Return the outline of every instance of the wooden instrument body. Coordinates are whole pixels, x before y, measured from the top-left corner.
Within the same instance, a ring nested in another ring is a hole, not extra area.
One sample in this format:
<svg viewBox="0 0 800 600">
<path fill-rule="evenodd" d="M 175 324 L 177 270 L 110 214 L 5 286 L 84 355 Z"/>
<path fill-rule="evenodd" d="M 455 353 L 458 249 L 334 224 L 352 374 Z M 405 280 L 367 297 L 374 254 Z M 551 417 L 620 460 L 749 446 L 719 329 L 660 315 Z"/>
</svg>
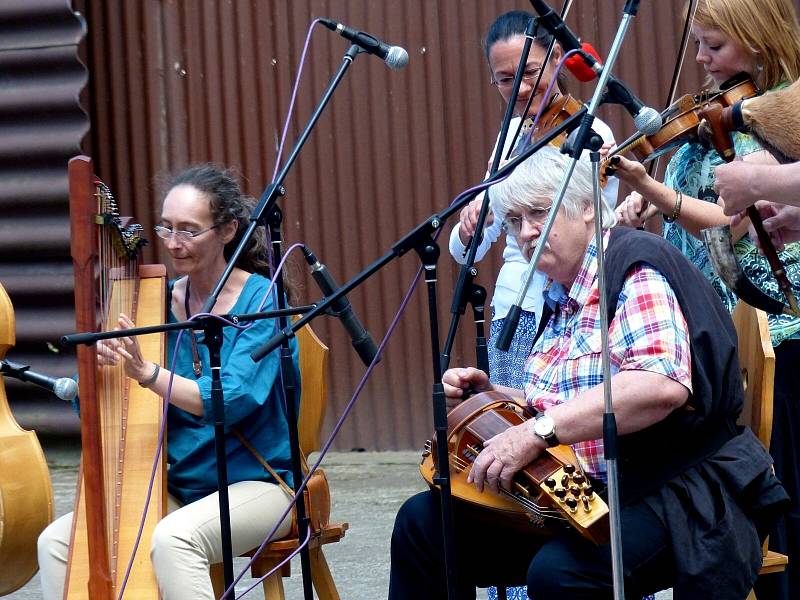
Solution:
<svg viewBox="0 0 800 600">
<path fill-rule="evenodd" d="M 539 122 L 531 137 L 531 141 L 535 141 L 576 113 L 581 109 L 582 105 L 580 101 L 569 94 L 557 96 L 540 118 Z M 550 144 L 556 147 L 560 147 L 567 138 L 567 133 L 562 133 L 551 141 Z"/>
<path fill-rule="evenodd" d="M 676 149 L 683 144 L 698 139 L 698 128 L 701 123 L 703 110 L 712 105 L 724 107 L 732 105 L 739 100 L 752 97 L 760 94 L 759 89 L 750 78 L 733 82 L 730 87 L 713 93 L 703 91 L 697 94 L 687 94 L 678 99 L 661 114 L 666 119 L 659 131 L 651 135 L 636 134 L 618 146 L 601 164 L 601 183 L 605 182 L 610 161 L 614 155 L 630 152 L 640 162 L 650 161 Z"/>
<path fill-rule="evenodd" d="M 475 507 L 487 510 L 487 518 L 495 517 L 511 526 L 541 535 L 553 535 L 569 526 L 574 528 L 583 536 L 598 544 L 608 541 L 608 508 L 595 493 L 586 511 L 581 504 L 575 512 L 570 511 L 545 482 L 550 478 L 565 487 L 572 484 L 572 477 L 564 469 L 577 464 L 573 450 L 565 445 L 551 448 L 515 475 L 511 492 L 495 493 L 485 487 L 482 493 L 467 481 L 471 466 L 481 449 L 484 441 L 508 428 L 522 423 L 533 416 L 526 409 L 504 394 L 497 392 L 486 392 L 471 397 L 460 404 L 448 414 L 448 451 L 451 479 L 451 490 L 454 497 Z M 419 470 L 426 481 L 433 486 L 435 467 L 435 443 L 423 456 Z"/>
<path fill-rule="evenodd" d="M 145 506 L 146 496 L 154 460 L 159 450 L 158 439 L 163 413 L 163 401 L 159 396 L 129 380 L 120 366 L 98 368 L 95 347 L 79 346 L 78 354 L 81 413 L 82 458 L 64 598 L 111 600 L 117 596 L 131 555 Z M 113 330 L 120 311 L 130 315 L 138 326 L 162 324 L 165 318 L 166 271 L 163 265 L 140 266 L 135 263 L 104 273 L 98 272 L 98 255 L 103 252 L 117 252 L 119 239 L 104 246 L 98 238 L 97 229 L 105 209 L 97 204 L 101 196 L 90 159 L 76 156 L 69 164 L 73 263 L 76 277 L 76 324 L 79 331 Z M 153 528 L 166 512 L 166 477 L 165 454 L 161 448 L 153 490 L 147 506 L 146 524 L 125 590 L 125 597 L 155 599 L 160 596 L 149 557 L 150 539 Z M 164 365 L 165 345 L 163 333 L 138 337 L 144 359 Z M 98 306 L 97 287 L 102 278 L 107 279 L 102 306 Z"/>
<path fill-rule="evenodd" d="M 53 520 L 53 505 L 51 481 L 45 457 L 35 432 L 22 429 L 12 415 L 6 394 L 2 375 L 0 375 L 0 596 L 10 594 L 27 583 L 38 569 L 37 552 L 37 540 L 40 533 Z M 0 284 L 0 359 L 5 358 L 6 353 L 15 344 L 15 318 L 12 305 L 4 288 Z"/>
</svg>

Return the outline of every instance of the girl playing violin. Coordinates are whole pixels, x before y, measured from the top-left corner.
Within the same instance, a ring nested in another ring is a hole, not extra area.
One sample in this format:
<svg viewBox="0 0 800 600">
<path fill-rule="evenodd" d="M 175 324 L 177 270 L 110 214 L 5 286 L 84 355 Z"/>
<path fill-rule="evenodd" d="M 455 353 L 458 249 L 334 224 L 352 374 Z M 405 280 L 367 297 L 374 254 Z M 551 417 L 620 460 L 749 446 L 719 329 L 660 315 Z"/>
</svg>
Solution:
<svg viewBox="0 0 800 600">
<path fill-rule="evenodd" d="M 749 75 L 762 90 L 769 90 L 800 78 L 800 30 L 792 0 L 699 0 L 692 27 L 697 50 L 696 59 L 717 87 L 740 72 Z M 638 227 L 659 212 L 663 215 L 665 238 L 680 249 L 706 276 L 730 311 L 738 300 L 714 272 L 700 237 L 701 229 L 728 223 L 714 189 L 714 169 L 724 161 L 716 152 L 697 142 L 689 142 L 680 147 L 668 164 L 664 184 L 649 177 L 641 164 L 621 158 L 617 167 L 616 174 L 635 190 L 617 208 L 619 222 Z M 769 325 L 776 356 L 774 402 L 775 413 L 771 448 L 777 474 L 792 497 L 793 504 L 785 528 L 773 533 L 770 542 L 771 548 L 800 557 L 800 494 L 795 453 L 791 441 L 800 435 L 800 412 L 795 396 L 800 386 L 800 376 L 796 367 L 800 358 L 800 319 L 785 315 L 769 315 Z M 766 261 L 746 234 L 747 222 L 733 229 L 737 255 L 750 280 L 770 295 L 781 298 Z M 800 563 L 794 559 L 789 566 L 789 592 L 784 581 L 782 595 L 759 593 L 759 597 L 800 598 Z M 791 244 L 780 254 L 791 281 L 800 282 L 800 244 Z M 761 148 L 751 136 L 734 134 L 736 155 L 763 160 Z"/>
</svg>

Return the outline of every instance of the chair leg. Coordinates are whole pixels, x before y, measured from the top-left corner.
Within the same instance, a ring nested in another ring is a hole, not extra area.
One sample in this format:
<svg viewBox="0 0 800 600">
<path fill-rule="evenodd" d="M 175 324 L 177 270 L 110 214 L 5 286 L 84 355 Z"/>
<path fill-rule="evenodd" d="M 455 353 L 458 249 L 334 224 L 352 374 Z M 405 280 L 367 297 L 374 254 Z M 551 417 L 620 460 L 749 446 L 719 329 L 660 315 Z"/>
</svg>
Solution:
<svg viewBox="0 0 800 600">
<path fill-rule="evenodd" d="M 313 583 L 320 600 L 341 600 L 334 582 L 327 562 L 320 546 L 310 550 L 310 559 Z"/>
<path fill-rule="evenodd" d="M 209 565 L 209 573 L 211 580 L 215 598 L 220 598 L 225 591 L 224 578 L 224 571 L 222 562 Z"/>
<path fill-rule="evenodd" d="M 265 600 L 285 600 L 285 595 L 282 580 L 282 576 L 279 569 L 277 572 L 266 578 L 263 582 L 264 594 Z"/>
</svg>

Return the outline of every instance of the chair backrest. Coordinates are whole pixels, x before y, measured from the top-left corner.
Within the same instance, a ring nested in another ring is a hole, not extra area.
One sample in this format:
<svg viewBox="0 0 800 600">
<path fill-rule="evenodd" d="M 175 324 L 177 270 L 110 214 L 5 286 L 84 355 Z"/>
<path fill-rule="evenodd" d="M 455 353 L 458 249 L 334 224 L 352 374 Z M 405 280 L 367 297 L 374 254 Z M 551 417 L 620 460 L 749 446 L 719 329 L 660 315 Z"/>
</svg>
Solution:
<svg viewBox="0 0 800 600">
<path fill-rule="evenodd" d="M 769 448 L 772 427 L 773 409 L 773 392 L 775 361 L 775 356 L 771 341 L 766 314 L 740 300 L 732 315 L 738 338 L 739 359 L 742 372 L 742 378 L 745 389 L 745 405 L 739 420 L 740 424 L 749 426 L 764 445 Z"/>
<path fill-rule="evenodd" d="M 299 420 L 299 439 L 301 448 L 306 456 L 312 452 L 319 449 L 319 441 L 321 429 L 324 421 L 327 403 L 327 374 L 328 348 L 316 335 L 310 327 L 306 325 L 295 333 L 299 348 L 299 357 L 301 377 L 301 398 Z"/>
</svg>

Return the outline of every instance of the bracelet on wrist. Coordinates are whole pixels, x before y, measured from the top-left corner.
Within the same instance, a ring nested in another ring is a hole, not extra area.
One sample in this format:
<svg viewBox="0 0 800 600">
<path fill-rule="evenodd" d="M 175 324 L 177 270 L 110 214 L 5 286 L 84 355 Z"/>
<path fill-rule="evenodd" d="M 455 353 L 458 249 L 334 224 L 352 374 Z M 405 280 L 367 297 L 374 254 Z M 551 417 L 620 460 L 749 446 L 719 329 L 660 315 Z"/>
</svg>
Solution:
<svg viewBox="0 0 800 600">
<path fill-rule="evenodd" d="M 672 223 L 676 221 L 680 214 L 682 202 L 682 193 L 679 189 L 675 189 L 676 198 L 674 207 L 672 213 L 668 216 L 665 212 L 663 215 L 663 220 L 668 223 Z"/>
<path fill-rule="evenodd" d="M 150 386 L 155 383 L 158 377 L 160 371 L 160 367 L 157 363 L 153 363 L 155 367 L 151 376 L 144 380 L 139 381 L 139 385 L 146 388 Z"/>
</svg>

